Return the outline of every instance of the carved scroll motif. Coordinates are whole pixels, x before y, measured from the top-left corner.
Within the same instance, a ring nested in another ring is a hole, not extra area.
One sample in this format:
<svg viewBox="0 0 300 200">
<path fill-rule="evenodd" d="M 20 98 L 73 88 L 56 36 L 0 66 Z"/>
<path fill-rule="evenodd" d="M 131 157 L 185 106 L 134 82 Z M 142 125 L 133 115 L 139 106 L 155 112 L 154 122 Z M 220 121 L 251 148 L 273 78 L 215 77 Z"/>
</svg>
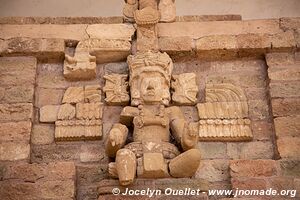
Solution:
<svg viewBox="0 0 300 200">
<path fill-rule="evenodd" d="M 127 79 L 128 79 L 128 75 L 116 74 L 113 74 L 109 75 L 105 75 L 104 77 L 106 81 L 105 86 L 103 89 L 106 95 L 105 101 L 110 105 L 128 105 L 130 100 L 129 93 L 128 91 L 129 87 Z"/>
<path fill-rule="evenodd" d="M 201 103 L 197 104 L 198 112 L 200 118 L 199 127 L 199 134 L 200 140 L 207 141 L 241 141 L 250 140 L 253 138 L 252 133 L 250 126 L 251 122 L 248 118 L 248 106 L 246 97 L 242 89 L 238 87 L 231 84 L 207 84 L 206 89 L 206 103 Z"/>
<path fill-rule="evenodd" d="M 55 140 L 59 141 L 66 140 L 96 139 L 100 139 L 102 135 L 102 115 L 103 105 L 101 102 L 101 91 L 99 85 L 89 85 L 91 86 L 79 87 L 69 87 L 66 91 L 63 98 L 58 114 L 58 119 L 55 123 Z"/>
<path fill-rule="evenodd" d="M 196 75 L 193 73 L 184 73 L 186 74 L 175 75 L 171 76 L 173 77 L 173 81 L 171 84 L 171 86 L 174 91 L 172 95 L 172 101 L 177 104 L 182 105 L 195 105 L 195 104 L 197 100 L 198 87 L 196 83 Z"/>
</svg>

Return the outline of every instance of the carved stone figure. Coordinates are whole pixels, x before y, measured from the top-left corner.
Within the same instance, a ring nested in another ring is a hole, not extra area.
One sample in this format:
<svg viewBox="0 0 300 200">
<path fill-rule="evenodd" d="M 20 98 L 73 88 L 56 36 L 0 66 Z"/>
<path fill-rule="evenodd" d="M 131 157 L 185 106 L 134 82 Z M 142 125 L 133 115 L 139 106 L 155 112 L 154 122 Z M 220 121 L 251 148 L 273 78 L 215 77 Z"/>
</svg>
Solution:
<svg viewBox="0 0 300 200">
<path fill-rule="evenodd" d="M 55 141 L 71 140 L 92 139 L 100 139 L 102 135 L 102 115 L 103 105 L 101 102 L 101 91 L 99 85 L 90 85 L 83 87 L 69 87 L 66 91 L 63 98 L 62 103 L 63 103 L 60 107 L 58 113 L 57 121 L 55 123 Z"/>
<path fill-rule="evenodd" d="M 177 104 L 184 105 L 195 105 L 195 104 L 197 100 L 198 87 L 196 83 L 196 75 L 193 73 L 183 73 L 185 74 L 173 75 L 172 88 L 174 91 L 172 95 L 172 101 Z"/>
<path fill-rule="evenodd" d="M 104 77 L 106 81 L 105 86 L 103 89 L 106 95 L 105 101 L 106 101 L 108 105 L 128 105 L 130 99 L 128 91 L 129 87 L 128 80 L 127 82 L 128 75 L 120 74 L 111 74 L 109 75 L 105 75 Z"/>
<path fill-rule="evenodd" d="M 120 123 L 114 125 L 110 132 L 106 142 L 106 152 L 109 157 L 115 157 L 115 162 L 109 163 L 109 172 L 112 177 L 118 177 L 121 185 L 128 185 L 133 183 L 135 176 L 146 178 L 185 177 L 191 177 L 196 171 L 200 162 L 200 154 L 199 150 L 194 148 L 198 140 L 198 123 L 187 123 L 181 111 L 178 107 L 167 107 L 171 99 L 170 94 L 171 76 L 173 64 L 169 56 L 165 53 L 157 53 L 147 52 L 128 57 L 128 62 L 130 73 L 129 83 L 131 90 L 131 105 L 124 108 L 120 117 Z M 128 127 L 133 125 L 133 142 L 126 144 L 128 133 Z M 171 138 L 171 132 L 179 147 L 179 148 L 170 142 Z M 185 153 L 180 153 L 181 149 Z"/>
<path fill-rule="evenodd" d="M 250 126 L 251 122 L 248 118 L 248 106 L 246 97 L 243 90 L 240 88 L 231 84 L 206 84 L 206 103 L 201 103 L 197 104 L 198 111 L 200 119 L 199 126 L 199 134 L 200 140 L 207 141 L 237 141 L 250 140 L 253 138 Z"/>
</svg>

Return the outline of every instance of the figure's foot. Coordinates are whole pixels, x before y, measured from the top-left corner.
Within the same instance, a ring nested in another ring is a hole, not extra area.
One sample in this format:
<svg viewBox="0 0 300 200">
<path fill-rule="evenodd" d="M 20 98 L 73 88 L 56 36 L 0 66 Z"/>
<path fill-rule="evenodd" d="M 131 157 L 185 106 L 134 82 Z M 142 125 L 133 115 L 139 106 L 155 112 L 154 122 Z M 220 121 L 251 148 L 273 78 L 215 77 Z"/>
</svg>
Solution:
<svg viewBox="0 0 300 200">
<path fill-rule="evenodd" d="M 197 149 L 191 149 L 181 154 L 170 161 L 169 165 L 170 175 L 173 177 L 180 178 L 184 178 L 193 176 L 196 172 L 200 164 L 201 156 L 200 151 Z"/>
<path fill-rule="evenodd" d="M 119 149 L 116 155 L 116 169 L 119 179 L 120 185 L 125 186 L 129 185 L 132 183 L 133 183 L 136 173 L 137 162 L 136 161 L 136 157 L 134 153 L 128 149 Z"/>
</svg>

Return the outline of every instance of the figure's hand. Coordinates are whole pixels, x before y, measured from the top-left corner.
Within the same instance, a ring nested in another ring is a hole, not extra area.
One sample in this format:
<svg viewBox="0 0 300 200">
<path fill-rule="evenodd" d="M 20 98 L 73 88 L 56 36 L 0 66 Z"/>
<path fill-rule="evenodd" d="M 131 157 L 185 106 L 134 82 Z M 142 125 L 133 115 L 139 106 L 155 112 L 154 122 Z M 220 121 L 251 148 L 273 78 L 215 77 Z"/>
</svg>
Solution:
<svg viewBox="0 0 300 200">
<path fill-rule="evenodd" d="M 110 142 L 112 146 L 122 145 L 121 144 L 123 143 L 124 139 L 124 135 L 118 128 L 114 128 L 110 131 L 109 138 Z"/>
</svg>

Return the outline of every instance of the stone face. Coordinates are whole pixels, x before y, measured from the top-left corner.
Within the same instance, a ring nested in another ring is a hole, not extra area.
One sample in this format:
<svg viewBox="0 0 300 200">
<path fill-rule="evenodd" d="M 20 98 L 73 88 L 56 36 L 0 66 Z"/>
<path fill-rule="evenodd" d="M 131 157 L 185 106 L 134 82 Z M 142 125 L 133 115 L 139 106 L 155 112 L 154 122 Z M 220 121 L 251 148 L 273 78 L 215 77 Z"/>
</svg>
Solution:
<svg viewBox="0 0 300 200">
<path fill-rule="evenodd" d="M 34 124 L 32 133 L 31 138 L 31 140 L 32 144 L 39 145 L 41 145 L 50 144 L 54 142 L 54 126 L 49 124 L 45 125 L 46 124 L 41 124 L 39 125 L 35 125 Z"/>
<path fill-rule="evenodd" d="M 43 122 L 55 122 L 57 119 L 57 117 L 60 107 L 59 105 L 48 105 L 46 106 L 42 106 L 44 107 L 40 108 L 40 121 Z"/>
<path fill-rule="evenodd" d="M 274 176 L 279 174 L 278 169 L 279 168 L 276 164 L 276 161 L 272 160 L 235 160 L 230 162 L 230 173 L 231 177 L 235 178 L 244 177 L 267 177 Z"/>
<path fill-rule="evenodd" d="M 280 138 L 277 140 L 277 144 L 279 155 L 280 153 L 281 158 L 293 158 L 297 159 L 300 158 L 299 152 L 300 138 L 288 137 L 282 137 L 284 138 Z"/>
<path fill-rule="evenodd" d="M 30 153 L 30 144 L 27 142 L 1 142 L 0 145 L 0 161 L 10 161 L 25 160 L 29 159 Z"/>
<path fill-rule="evenodd" d="M 29 103 L 20 103 L 16 104 L 0 104 L 0 121 L 22 121 L 31 119 L 33 114 L 33 105 Z"/>
<path fill-rule="evenodd" d="M 272 80 L 269 86 L 270 86 L 270 93 L 272 98 L 293 98 L 300 97 L 300 81 L 294 82 L 288 82 L 280 83 L 272 82 Z"/>
<path fill-rule="evenodd" d="M 275 130 L 276 132 L 276 136 L 280 138 L 281 137 L 293 136 L 298 137 L 300 136 L 300 116 L 298 115 L 299 116 L 279 117 L 274 119 Z"/>
<path fill-rule="evenodd" d="M 1 136 L 0 140 L 1 142 L 25 141 L 29 142 L 30 138 L 31 128 L 31 122 L 29 121 L 22 121 L 18 122 L 13 122 L 1 123 L 0 126 L 0 136 Z"/>
</svg>

